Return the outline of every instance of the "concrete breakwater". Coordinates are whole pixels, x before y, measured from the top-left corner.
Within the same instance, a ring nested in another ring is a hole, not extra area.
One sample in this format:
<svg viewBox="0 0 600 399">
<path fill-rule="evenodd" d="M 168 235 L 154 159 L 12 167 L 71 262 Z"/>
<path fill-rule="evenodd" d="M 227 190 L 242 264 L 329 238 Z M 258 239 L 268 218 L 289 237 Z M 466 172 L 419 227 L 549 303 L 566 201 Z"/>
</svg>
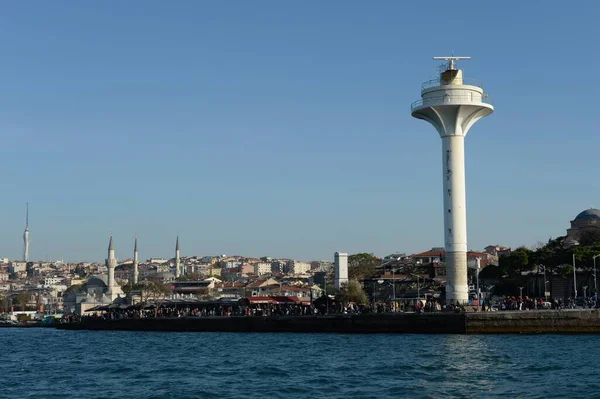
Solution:
<svg viewBox="0 0 600 399">
<path fill-rule="evenodd" d="M 466 333 L 473 334 L 517 333 L 524 334 L 551 333 L 564 333 L 568 334 L 581 333 L 600 333 L 600 310 L 543 310 L 539 311 L 522 311 L 512 312 L 466 313 Z"/>
<path fill-rule="evenodd" d="M 258 332 L 353 333 L 403 333 L 488 334 L 509 333 L 522 334 L 557 333 L 600 333 L 600 312 L 596 310 L 563 310 L 561 311 L 541 311 L 470 313 L 429 313 L 423 314 L 407 313 L 366 314 L 314 316 L 262 316 L 201 317 L 123 319 L 117 320 L 106 320 L 98 318 L 91 318 L 75 323 L 58 324 L 56 328 L 71 330 L 114 330 L 137 331 Z"/>
</svg>

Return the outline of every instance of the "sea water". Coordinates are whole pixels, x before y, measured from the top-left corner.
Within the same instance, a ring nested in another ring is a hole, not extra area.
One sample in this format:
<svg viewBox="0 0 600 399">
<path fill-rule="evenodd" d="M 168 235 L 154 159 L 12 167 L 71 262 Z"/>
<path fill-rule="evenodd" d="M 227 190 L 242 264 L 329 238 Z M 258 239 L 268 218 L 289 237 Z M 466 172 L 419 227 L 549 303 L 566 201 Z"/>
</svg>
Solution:
<svg viewBox="0 0 600 399">
<path fill-rule="evenodd" d="M 38 328 L 5 328 L 0 330 L 0 398 L 353 398 L 520 398 L 600 398 L 599 360 L 600 356 L 600 337 L 595 335 L 426 335 L 392 334 L 362 335 L 270 333 L 191 333 L 66 331 Z"/>
</svg>

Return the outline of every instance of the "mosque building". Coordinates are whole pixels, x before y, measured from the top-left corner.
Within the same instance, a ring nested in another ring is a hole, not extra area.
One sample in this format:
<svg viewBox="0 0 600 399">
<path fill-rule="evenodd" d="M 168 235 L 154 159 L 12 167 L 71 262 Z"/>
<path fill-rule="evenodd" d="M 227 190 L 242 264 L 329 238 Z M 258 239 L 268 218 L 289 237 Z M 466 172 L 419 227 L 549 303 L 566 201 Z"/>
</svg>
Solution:
<svg viewBox="0 0 600 399">
<path fill-rule="evenodd" d="M 72 313 L 83 314 L 86 310 L 97 306 L 115 304 L 120 304 L 126 301 L 125 295 L 120 286 L 115 279 L 115 268 L 117 265 L 117 261 L 111 235 L 109 243 L 108 254 L 106 261 L 106 265 L 108 269 L 108 275 L 94 275 L 89 278 L 84 289 L 78 292 L 73 292 L 64 298 L 64 306 L 66 311 Z"/>
<path fill-rule="evenodd" d="M 594 208 L 590 208 L 578 214 L 571 222 L 571 227 L 567 231 L 567 236 L 564 243 L 569 246 L 574 246 L 579 244 L 582 233 L 589 232 L 600 232 L 600 210 Z"/>
</svg>

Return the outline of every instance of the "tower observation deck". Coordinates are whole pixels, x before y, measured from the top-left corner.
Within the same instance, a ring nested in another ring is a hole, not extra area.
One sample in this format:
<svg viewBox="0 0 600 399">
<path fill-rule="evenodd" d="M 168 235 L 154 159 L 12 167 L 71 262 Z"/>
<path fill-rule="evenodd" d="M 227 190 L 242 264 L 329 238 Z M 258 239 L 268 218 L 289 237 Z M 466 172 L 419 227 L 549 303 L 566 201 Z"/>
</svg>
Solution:
<svg viewBox="0 0 600 399">
<path fill-rule="evenodd" d="M 464 303 L 468 302 L 467 267 L 467 233 L 464 148 L 464 139 L 471 127 L 480 119 L 493 113 L 494 108 L 488 96 L 484 91 L 482 85 L 475 81 L 465 79 L 461 70 L 456 67 L 456 61 L 470 59 L 470 57 L 434 57 L 434 59 L 448 61 L 442 66 L 439 78 L 427 81 L 421 85 L 421 99 L 411 104 L 411 114 L 414 118 L 425 120 L 434 126 L 442 140 L 444 236 L 445 242 L 447 278 L 446 289 L 446 300 L 447 304 Z"/>
</svg>

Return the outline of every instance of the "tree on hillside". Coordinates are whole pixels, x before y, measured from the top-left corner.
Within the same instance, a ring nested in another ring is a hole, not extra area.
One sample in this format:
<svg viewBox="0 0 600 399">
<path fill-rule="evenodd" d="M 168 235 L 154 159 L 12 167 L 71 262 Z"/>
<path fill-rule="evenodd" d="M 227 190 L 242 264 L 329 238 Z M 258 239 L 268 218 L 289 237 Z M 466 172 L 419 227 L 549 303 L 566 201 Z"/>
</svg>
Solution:
<svg viewBox="0 0 600 399">
<path fill-rule="evenodd" d="M 538 249 L 530 257 L 531 263 L 538 265 L 544 265 L 550 272 L 565 276 L 572 272 L 573 255 L 575 255 L 575 260 L 578 268 L 591 269 L 593 264 L 592 257 L 596 254 L 600 253 L 600 243 L 594 243 L 593 235 L 583 241 L 591 244 L 585 245 L 582 244 L 577 246 L 568 248 L 563 245 L 564 237 L 560 237 L 555 240 L 550 240 L 546 246 Z"/>
<path fill-rule="evenodd" d="M 129 297 L 132 292 L 136 292 L 140 287 L 140 284 L 133 284 L 133 282 L 131 281 L 129 281 L 125 284 L 121 285 L 121 288 L 124 293 Z"/>
<path fill-rule="evenodd" d="M 593 256 L 594 256 L 600 253 L 600 245 L 595 245 L 585 246 L 581 245 L 573 248 L 571 253 L 575 255 L 576 266 L 583 269 L 591 272 L 593 268 Z"/>
<path fill-rule="evenodd" d="M 143 303 L 150 302 L 154 302 L 158 309 L 166 297 L 172 292 L 169 284 L 165 283 L 161 280 L 154 276 L 152 276 L 147 279 L 138 284 L 139 285 L 134 286 L 140 294 L 142 304 Z"/>
<path fill-rule="evenodd" d="M 600 245 L 600 230 L 594 230 L 592 231 L 585 231 L 580 234 L 579 241 L 580 245 L 585 246 L 595 246 Z"/>
<path fill-rule="evenodd" d="M 2 295 L 0 295 L 0 314 L 3 313 L 7 313 L 9 310 L 9 301 L 7 297 Z"/>
<path fill-rule="evenodd" d="M 24 311 L 27 310 L 27 305 L 30 300 L 32 295 L 31 292 L 21 292 L 23 293 L 19 293 L 16 297 L 17 303 L 19 304 L 20 310 Z"/>
<path fill-rule="evenodd" d="M 204 278 L 206 277 L 202 274 L 197 272 L 193 273 L 191 273 L 189 274 L 183 275 L 176 279 L 178 281 L 198 281 L 206 279 Z"/>
<path fill-rule="evenodd" d="M 565 237 L 558 237 L 557 239 L 549 240 L 546 246 L 539 248 L 532 254 L 531 259 L 532 263 L 539 265 L 543 265 L 550 274 L 558 273 L 559 274 L 563 274 L 563 265 L 571 263 L 572 253 L 567 249 L 563 245 Z"/>
<path fill-rule="evenodd" d="M 327 295 L 334 295 L 336 291 L 335 284 L 335 279 L 333 271 L 332 273 L 327 274 L 325 278 L 325 288 L 324 293 L 327 293 Z"/>
<path fill-rule="evenodd" d="M 536 266 L 530 262 L 530 257 L 533 253 L 533 251 L 525 247 L 520 247 L 506 255 L 499 258 L 499 265 L 502 271 L 507 274 L 511 277 L 516 277 L 520 276 L 523 271 L 534 270 L 532 269 Z"/>
<path fill-rule="evenodd" d="M 497 277 L 501 272 L 503 277 L 495 286 L 494 293 L 501 295 L 515 295 L 515 289 L 526 283 L 526 277 L 522 276 L 522 272 L 537 269 L 546 271 L 546 278 L 550 280 L 549 291 L 553 291 L 553 280 L 550 276 L 559 276 L 568 279 L 573 273 L 573 255 L 578 269 L 585 269 L 591 276 L 593 265 L 593 256 L 600 253 L 600 232 L 588 232 L 582 234 L 579 241 L 580 245 L 572 247 L 565 245 L 565 236 L 550 239 L 545 245 L 536 245 L 534 250 L 522 247 L 518 248 L 510 254 L 500 257 L 498 270 L 493 269 L 489 266 L 482 271 L 480 277 Z"/>
<path fill-rule="evenodd" d="M 479 278 L 482 279 L 486 279 L 493 280 L 500 279 L 504 274 L 503 270 L 498 266 L 493 265 L 489 265 L 484 268 L 483 268 L 479 274 Z"/>
<path fill-rule="evenodd" d="M 359 253 L 348 256 L 348 274 L 349 279 L 354 280 L 363 280 L 366 278 L 372 277 L 376 272 L 376 267 L 381 264 L 381 259 L 377 257 L 371 253 Z"/>
<path fill-rule="evenodd" d="M 348 283 L 342 285 L 337 296 L 336 296 L 339 301 L 346 304 L 352 302 L 353 302 L 359 305 L 364 305 L 368 304 L 368 298 L 366 294 L 357 280 L 349 280 Z"/>
</svg>

